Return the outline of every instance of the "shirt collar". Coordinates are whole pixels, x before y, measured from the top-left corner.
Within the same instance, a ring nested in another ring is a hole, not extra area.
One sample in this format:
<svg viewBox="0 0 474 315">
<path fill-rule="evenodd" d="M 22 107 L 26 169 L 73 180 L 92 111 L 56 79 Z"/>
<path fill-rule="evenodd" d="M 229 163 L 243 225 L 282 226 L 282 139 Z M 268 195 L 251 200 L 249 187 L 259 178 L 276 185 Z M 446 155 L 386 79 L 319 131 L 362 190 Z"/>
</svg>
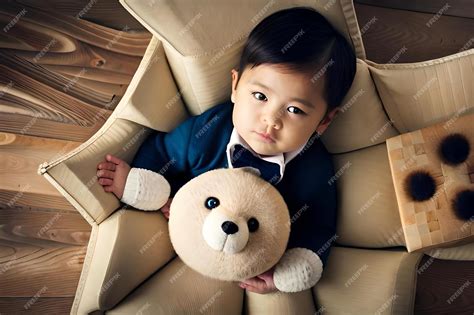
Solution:
<svg viewBox="0 0 474 315">
<path fill-rule="evenodd" d="M 233 154 L 235 145 L 240 144 L 248 150 L 257 157 L 266 161 L 278 164 L 280 167 L 280 177 L 279 182 L 283 177 L 286 164 L 287 164 L 292 160 L 305 148 L 306 144 L 305 144 L 296 150 L 275 155 L 271 156 L 267 156 L 263 157 L 254 151 L 242 137 L 238 133 L 235 126 L 232 131 L 230 139 L 227 145 L 227 149 L 226 150 L 228 166 L 229 168 L 233 168 L 231 161 L 231 158 Z"/>
</svg>

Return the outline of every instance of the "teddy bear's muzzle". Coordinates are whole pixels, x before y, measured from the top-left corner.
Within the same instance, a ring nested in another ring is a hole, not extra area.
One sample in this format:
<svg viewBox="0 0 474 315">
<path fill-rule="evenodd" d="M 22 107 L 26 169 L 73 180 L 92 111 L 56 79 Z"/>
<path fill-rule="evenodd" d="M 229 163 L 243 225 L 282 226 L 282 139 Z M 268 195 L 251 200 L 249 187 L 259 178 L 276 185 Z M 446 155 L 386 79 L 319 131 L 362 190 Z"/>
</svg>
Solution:
<svg viewBox="0 0 474 315">
<path fill-rule="evenodd" d="M 215 250 L 230 254 L 234 254 L 243 250 L 247 244 L 249 237 L 249 230 L 246 221 L 242 218 L 238 217 L 234 217 L 221 210 L 217 211 L 212 211 L 205 219 L 202 229 L 202 234 L 204 239 L 208 246 Z"/>
</svg>

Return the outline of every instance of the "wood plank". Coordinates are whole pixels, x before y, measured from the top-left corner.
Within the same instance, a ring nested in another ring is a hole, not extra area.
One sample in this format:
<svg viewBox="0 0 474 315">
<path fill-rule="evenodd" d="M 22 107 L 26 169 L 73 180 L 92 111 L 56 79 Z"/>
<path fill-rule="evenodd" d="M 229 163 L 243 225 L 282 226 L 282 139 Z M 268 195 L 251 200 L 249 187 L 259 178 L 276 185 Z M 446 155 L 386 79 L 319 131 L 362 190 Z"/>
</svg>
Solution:
<svg viewBox="0 0 474 315">
<path fill-rule="evenodd" d="M 83 43 L 79 43 L 79 44 L 74 51 L 62 53 L 58 52 L 48 52 L 38 58 L 38 51 L 24 51 L 16 49 L 9 50 L 14 54 L 27 60 L 33 62 L 43 65 L 70 65 L 90 69 L 101 69 L 124 74 L 133 75 L 138 67 L 141 60 L 141 58 L 125 55 Z"/>
<path fill-rule="evenodd" d="M 423 271 L 418 274 L 417 281 L 417 287 L 415 303 L 415 314 L 474 314 L 474 261 L 461 261 L 434 259 L 429 256 L 425 255 L 418 266 L 427 266 Z"/>
<path fill-rule="evenodd" d="M 9 16 L 11 20 L 16 17 L 20 12 L 28 11 L 28 14 L 23 14 L 15 25 L 4 32 L 4 36 L 13 37 L 23 37 L 28 35 L 21 31 L 21 26 L 30 23 L 35 24 L 55 30 L 60 30 L 60 32 L 75 39 L 104 49 L 113 51 L 121 54 L 133 56 L 143 56 L 151 36 L 148 32 L 128 32 L 129 28 L 125 25 L 123 29 L 119 31 L 101 26 L 87 21 L 75 18 L 71 16 L 61 15 L 49 10 L 42 10 L 20 5 L 14 2 L 10 2 L 7 6 L 1 6 L 0 11 L 3 15 Z"/>
<path fill-rule="evenodd" d="M 67 94 L 73 97 L 97 106 L 104 106 L 111 102 L 114 94 L 95 90 L 79 81 L 75 75 L 81 72 L 81 68 L 74 67 L 73 75 L 66 77 L 51 70 L 55 70 L 48 68 L 54 66 L 42 66 L 36 63 L 30 62 L 25 59 L 0 50 L 0 64 L 19 72 L 35 80 L 48 85 L 57 90 L 61 90 L 67 87 Z M 10 79 L 9 84 L 13 86 L 14 82 Z M 130 83 L 130 76 L 129 79 L 125 84 Z M 70 82 L 74 82 L 74 84 L 70 84 Z"/>
<path fill-rule="evenodd" d="M 75 77 L 88 79 L 103 82 L 114 84 L 127 84 L 132 80 L 132 75 L 110 71 L 102 69 L 86 68 L 88 70 L 81 72 L 81 67 L 64 65 L 45 65 L 44 68 L 54 71 L 58 73 L 64 74 Z"/>
<path fill-rule="evenodd" d="M 48 85 L 33 79 L 28 76 L 10 68 L 0 65 L 0 71 L 3 72 L 8 79 L 4 79 L 0 78 L 0 83 L 10 87 L 4 93 L 2 99 L 6 99 L 9 94 L 19 97 L 21 99 L 25 100 L 24 104 L 20 104 L 12 107 L 5 104 L 2 109 L 3 112 L 15 112 L 18 105 L 22 110 L 30 111 L 30 115 L 34 117 L 39 117 L 56 121 L 65 122 L 72 125 L 91 126 L 96 123 L 99 110 L 103 110 L 107 112 L 109 117 L 114 108 L 108 105 L 117 105 L 112 101 L 105 106 L 101 107 L 95 106 L 75 98 L 67 94 L 68 88 L 76 83 L 74 80 L 69 81 L 62 91 L 57 90 Z"/>
<path fill-rule="evenodd" d="M 378 63 L 386 63 L 390 62 L 399 63 L 423 61 L 438 58 L 459 52 L 459 51 L 474 47 L 473 28 L 474 30 L 474 19 L 470 19 L 447 16 L 442 16 L 438 19 L 432 20 L 433 14 L 420 13 L 416 12 L 397 10 L 361 4 L 356 4 L 355 8 L 368 59 Z"/>
<path fill-rule="evenodd" d="M 61 194 L 42 176 L 37 174 L 37 170 L 40 164 L 46 161 L 50 161 L 55 159 L 70 151 L 81 144 L 76 142 L 41 138 L 14 134 L 2 132 L 0 135 L 0 176 L 2 179 L 0 182 L 0 206 L 9 208 L 29 206 L 31 207 L 50 208 L 59 207 L 65 210 L 71 210 L 72 206 L 63 206 L 68 203 Z"/>
<path fill-rule="evenodd" d="M 33 297 L 41 291 L 40 297 L 69 297 L 74 296 L 80 275 L 87 247 L 85 246 L 67 246 L 54 244 L 54 242 L 29 242 L 27 238 L 23 241 L 6 241 L 0 239 L 0 284 L 0 297 Z"/>
<path fill-rule="evenodd" d="M 0 132 L 3 132 L 19 134 L 70 141 L 83 143 L 91 137 L 104 123 L 110 114 L 105 111 L 99 111 L 94 124 L 87 127 L 76 125 L 72 125 L 62 122 L 57 122 L 42 118 L 31 117 L 26 115 L 4 113 L 0 112 Z"/>
<path fill-rule="evenodd" d="M 121 98 L 125 93 L 129 83 L 125 84 L 117 84 L 97 81 L 90 79 L 82 78 L 67 74 L 63 73 L 59 73 L 70 80 L 75 79 L 78 83 L 95 91 L 105 94 L 111 95 L 113 99 L 117 105 Z M 50 66 L 45 66 L 48 67 Z M 54 73 L 54 69 L 53 70 Z"/>
<path fill-rule="evenodd" d="M 0 208 L 0 239 L 12 242 L 27 242 L 40 244 L 54 242 L 64 245 L 77 245 L 86 246 L 90 237 L 91 226 L 87 222 L 78 212 L 59 211 L 33 208 L 34 209 L 18 208 L 20 209 L 4 208 Z"/>
<path fill-rule="evenodd" d="M 127 24 L 132 30 L 144 30 L 144 27 L 131 15 L 126 10 L 118 1 L 114 0 L 60 0 L 48 0 L 48 2 L 42 2 L 35 0 L 17 0 L 19 3 L 41 9 L 53 10 L 54 12 L 75 17 L 77 16 L 83 19 L 102 25 L 113 28 L 118 30 L 122 29 Z"/>
<path fill-rule="evenodd" d="M 355 0 L 356 3 L 395 9 L 405 10 L 426 13 L 436 14 L 442 10 L 442 15 L 470 18 L 474 18 L 474 6 L 472 0 L 458 0 L 446 2 L 445 0 L 424 0 L 410 1 L 388 0 Z M 449 7 L 445 9 L 442 8 L 448 5 Z"/>
<path fill-rule="evenodd" d="M 43 297 L 16 297 L 14 298 L 0 297 L 0 306 L 1 314 L 69 314 L 75 297 Z"/>
</svg>

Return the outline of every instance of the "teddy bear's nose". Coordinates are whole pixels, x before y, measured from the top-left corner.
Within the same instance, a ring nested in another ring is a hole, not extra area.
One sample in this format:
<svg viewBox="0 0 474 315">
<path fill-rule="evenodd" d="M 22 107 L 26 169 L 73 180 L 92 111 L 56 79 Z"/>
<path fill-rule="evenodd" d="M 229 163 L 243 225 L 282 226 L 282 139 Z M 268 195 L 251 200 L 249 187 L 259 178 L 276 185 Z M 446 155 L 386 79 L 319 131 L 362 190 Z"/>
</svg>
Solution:
<svg viewBox="0 0 474 315">
<path fill-rule="evenodd" d="M 239 230 L 237 225 L 231 221 L 224 221 L 221 227 L 223 231 L 227 234 L 233 234 L 237 232 Z"/>
</svg>

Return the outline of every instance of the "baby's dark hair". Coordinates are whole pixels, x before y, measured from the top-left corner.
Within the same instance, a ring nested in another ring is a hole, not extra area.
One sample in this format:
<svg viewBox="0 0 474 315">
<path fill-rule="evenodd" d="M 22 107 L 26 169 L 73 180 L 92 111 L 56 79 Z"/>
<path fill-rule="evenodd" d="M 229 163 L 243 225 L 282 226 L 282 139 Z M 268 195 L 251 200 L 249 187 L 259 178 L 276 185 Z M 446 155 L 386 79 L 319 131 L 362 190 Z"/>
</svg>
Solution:
<svg viewBox="0 0 474 315">
<path fill-rule="evenodd" d="M 328 105 L 328 110 L 338 107 L 352 84 L 356 70 L 356 58 L 352 48 L 344 37 L 319 13 L 311 7 L 294 7 L 275 12 L 264 19 L 252 30 L 247 39 L 240 59 L 239 70 L 239 80 L 246 66 L 252 68 L 262 64 L 271 64 L 280 65 L 290 70 L 312 74 L 311 80 L 314 84 L 319 79 L 325 79 L 324 97 Z"/>
</svg>

